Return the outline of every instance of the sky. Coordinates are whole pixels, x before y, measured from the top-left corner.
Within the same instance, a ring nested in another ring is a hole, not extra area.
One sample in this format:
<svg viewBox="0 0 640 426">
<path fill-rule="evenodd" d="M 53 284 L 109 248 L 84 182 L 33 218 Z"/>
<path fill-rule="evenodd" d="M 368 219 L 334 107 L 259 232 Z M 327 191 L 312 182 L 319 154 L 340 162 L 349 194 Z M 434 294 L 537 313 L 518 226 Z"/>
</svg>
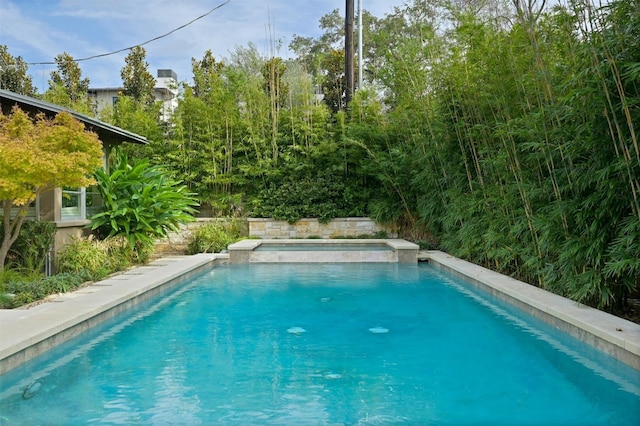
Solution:
<svg viewBox="0 0 640 426">
<path fill-rule="evenodd" d="M 208 48 L 217 60 L 227 58 L 239 46 L 247 47 L 252 42 L 261 54 L 268 56 L 279 42 L 282 46 L 275 54 L 285 58 L 293 56 L 287 48 L 294 34 L 306 37 L 320 36 L 319 18 L 337 8 L 344 14 L 346 0 L 230 0 L 225 4 L 225 0 L 0 0 L 0 45 L 6 45 L 10 54 L 15 57 L 20 56 L 29 64 L 29 71 L 39 92 L 47 89 L 51 71 L 56 69 L 56 65 L 36 63 L 53 61 L 56 55 L 66 52 L 76 59 L 112 52 L 139 44 L 163 35 L 205 14 L 217 6 L 222 6 L 206 16 L 167 36 L 144 45 L 150 72 L 155 76 L 158 69 L 172 69 L 177 73 L 179 81 L 191 81 L 191 58 L 201 59 Z M 112 55 L 79 62 L 84 77 L 89 77 L 91 87 L 121 87 L 120 71 L 128 51 Z M 406 0 L 361 0 L 363 8 L 379 18 L 392 12 L 394 7 L 403 5 Z M 356 14 L 359 0 L 354 0 Z"/>
</svg>

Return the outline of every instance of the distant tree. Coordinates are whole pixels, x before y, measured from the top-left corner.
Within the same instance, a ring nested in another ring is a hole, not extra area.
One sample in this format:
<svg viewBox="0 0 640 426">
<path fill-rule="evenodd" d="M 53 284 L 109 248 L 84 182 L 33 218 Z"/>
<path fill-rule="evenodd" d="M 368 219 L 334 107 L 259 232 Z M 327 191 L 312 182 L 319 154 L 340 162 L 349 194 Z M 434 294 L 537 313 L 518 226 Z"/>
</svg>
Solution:
<svg viewBox="0 0 640 426">
<path fill-rule="evenodd" d="M 345 93 L 346 87 L 346 78 L 344 66 L 345 62 L 345 57 L 344 50 L 332 50 L 329 54 L 324 56 L 322 62 L 323 71 L 322 80 L 323 91 L 325 96 L 324 101 L 329 108 L 333 113 L 346 109 L 346 103 Z M 357 63 L 354 64 L 355 80 L 357 85 Z"/>
<path fill-rule="evenodd" d="M 49 81 L 49 95 L 53 98 L 47 99 L 59 104 L 81 110 L 84 112 L 85 108 L 77 108 L 78 104 L 86 104 L 88 107 L 88 91 L 90 83 L 89 78 L 82 78 L 82 71 L 78 64 L 71 55 L 65 52 L 56 56 L 55 60 L 58 69 L 50 73 L 51 78 Z M 65 101 L 65 96 L 69 101 Z"/>
<path fill-rule="evenodd" d="M 67 113 L 60 113 L 50 121 L 40 114 L 35 121 L 18 107 L 14 107 L 9 115 L 0 114 L 0 205 L 2 209 L 4 235 L 0 248 L 0 271 L 4 270 L 4 265 L 9 248 L 16 241 L 25 216 L 27 207 L 43 192 L 58 187 L 81 187 L 94 183 L 90 176 L 102 163 L 102 144 L 94 133 L 85 130 L 84 125 Z M 12 217 L 11 212 L 14 207 L 18 207 L 18 213 Z"/>
<path fill-rule="evenodd" d="M 333 11 L 321 17 L 319 26 L 324 32 L 320 37 L 316 38 L 308 37 L 304 37 L 294 34 L 292 41 L 288 47 L 296 53 L 299 61 L 303 63 L 308 71 L 315 74 L 317 70 L 319 56 L 335 49 L 339 49 L 344 48 L 344 17 L 340 15 L 339 9 L 334 9 Z"/>
<path fill-rule="evenodd" d="M 153 161 L 157 160 L 163 153 L 166 145 L 166 129 L 160 121 L 160 106 L 158 102 L 150 106 L 142 106 L 136 100 L 129 96 L 120 96 L 117 103 L 114 108 L 103 111 L 101 116 L 104 120 L 117 126 L 145 137 L 150 143 L 144 146 L 132 144 L 124 144 L 122 150 L 131 158 L 139 158 L 148 157 Z"/>
<path fill-rule="evenodd" d="M 142 105 L 148 106 L 154 104 L 154 95 L 155 79 L 148 69 L 149 65 L 146 61 L 146 52 L 143 47 L 137 46 L 131 49 L 130 53 L 126 56 L 125 61 L 126 65 L 121 69 L 121 76 L 123 84 L 123 94 L 131 97 Z"/>
<path fill-rule="evenodd" d="M 219 86 L 224 66 L 224 63 L 220 61 L 216 61 L 211 51 L 212 50 L 207 50 L 202 59 L 199 61 L 192 57 L 192 67 L 194 84 L 193 87 L 193 94 L 197 97 L 203 98 L 211 93 L 213 87 Z"/>
<path fill-rule="evenodd" d="M 32 77 L 27 74 L 28 66 L 21 56 L 15 57 L 10 54 L 6 45 L 0 45 L 0 89 L 8 90 L 22 95 L 31 96 L 36 96 L 36 91 L 32 81 Z"/>
<path fill-rule="evenodd" d="M 334 10 L 320 18 L 320 28 L 325 32 L 317 38 L 294 35 L 289 47 L 297 56 L 297 62 L 301 63 L 307 71 L 312 74 L 317 83 L 322 82 L 322 75 L 327 73 L 326 65 L 335 51 L 344 50 L 344 18 L 340 13 L 339 8 Z M 378 56 L 385 53 L 376 44 L 376 34 L 382 20 L 378 19 L 366 10 L 363 10 L 363 60 L 364 64 L 363 69 L 370 76 L 374 76 Z M 358 30 L 356 25 L 353 30 Z M 356 52 L 357 56 L 361 52 Z"/>
</svg>

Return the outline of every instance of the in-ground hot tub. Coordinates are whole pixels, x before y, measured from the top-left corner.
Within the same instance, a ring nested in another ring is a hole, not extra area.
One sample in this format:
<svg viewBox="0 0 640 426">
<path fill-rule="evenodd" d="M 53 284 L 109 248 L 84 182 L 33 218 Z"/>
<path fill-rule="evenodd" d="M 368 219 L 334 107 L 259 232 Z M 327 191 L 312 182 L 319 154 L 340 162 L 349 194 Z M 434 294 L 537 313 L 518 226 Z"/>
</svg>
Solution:
<svg viewBox="0 0 640 426">
<path fill-rule="evenodd" d="M 418 245 L 399 239 L 272 239 L 256 240 L 248 239 L 236 243 L 229 246 L 229 257 L 230 263 L 274 263 L 278 262 L 291 263 L 331 263 L 354 262 L 384 262 L 413 263 L 417 262 Z"/>
</svg>

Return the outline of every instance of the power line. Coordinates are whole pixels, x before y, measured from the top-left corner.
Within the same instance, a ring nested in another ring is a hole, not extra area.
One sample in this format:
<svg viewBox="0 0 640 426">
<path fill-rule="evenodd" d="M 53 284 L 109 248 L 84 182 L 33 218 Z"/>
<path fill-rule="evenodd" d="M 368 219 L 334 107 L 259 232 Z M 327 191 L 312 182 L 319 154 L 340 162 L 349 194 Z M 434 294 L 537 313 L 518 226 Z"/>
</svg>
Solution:
<svg viewBox="0 0 640 426">
<path fill-rule="evenodd" d="M 72 60 L 75 62 L 79 62 L 112 55 L 125 51 L 133 49 L 135 47 L 143 46 L 154 41 L 161 39 L 168 36 L 177 31 L 182 29 L 207 16 L 216 10 L 228 4 L 231 0 L 227 0 L 213 8 L 204 14 L 194 19 L 189 22 L 178 27 L 170 31 L 165 34 L 158 36 L 147 41 L 135 45 L 110 52 L 77 59 Z M 48 62 L 30 62 L 26 65 L 54 65 L 58 63 L 54 61 Z"/>
</svg>

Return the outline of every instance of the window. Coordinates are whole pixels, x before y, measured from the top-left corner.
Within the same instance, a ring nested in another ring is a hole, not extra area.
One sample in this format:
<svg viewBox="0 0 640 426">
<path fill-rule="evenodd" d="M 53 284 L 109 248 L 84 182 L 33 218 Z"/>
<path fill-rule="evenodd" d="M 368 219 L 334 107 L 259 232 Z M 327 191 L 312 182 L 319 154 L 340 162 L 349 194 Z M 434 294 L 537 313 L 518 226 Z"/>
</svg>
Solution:
<svg viewBox="0 0 640 426">
<path fill-rule="evenodd" d="M 62 201 L 61 218 L 63 221 L 78 220 L 86 219 L 86 192 L 85 188 L 74 189 L 66 188 L 62 190 Z"/>
<path fill-rule="evenodd" d="M 114 106 L 118 103 L 119 97 L 117 96 L 113 96 L 112 99 L 112 106 Z"/>
</svg>

